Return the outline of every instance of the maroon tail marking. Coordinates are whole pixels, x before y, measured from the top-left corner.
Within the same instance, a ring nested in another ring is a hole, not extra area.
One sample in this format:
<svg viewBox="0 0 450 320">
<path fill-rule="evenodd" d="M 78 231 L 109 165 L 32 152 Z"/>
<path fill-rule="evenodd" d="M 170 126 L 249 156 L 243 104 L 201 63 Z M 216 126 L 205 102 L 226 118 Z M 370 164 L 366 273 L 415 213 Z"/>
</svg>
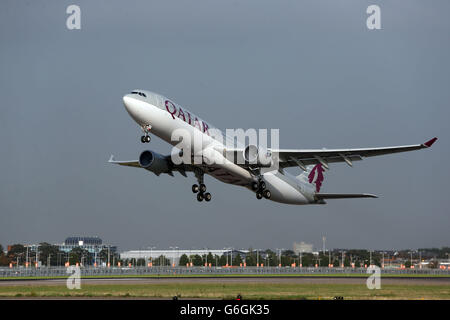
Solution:
<svg viewBox="0 0 450 320">
<path fill-rule="evenodd" d="M 321 164 L 320 163 L 315 166 L 314 166 L 312 170 L 308 176 L 309 180 L 309 183 L 312 183 L 314 179 L 316 171 L 317 171 L 317 177 L 315 182 L 316 186 L 316 192 L 319 192 L 323 181 L 324 181 L 324 177 L 323 174 L 324 170 Z"/>
</svg>

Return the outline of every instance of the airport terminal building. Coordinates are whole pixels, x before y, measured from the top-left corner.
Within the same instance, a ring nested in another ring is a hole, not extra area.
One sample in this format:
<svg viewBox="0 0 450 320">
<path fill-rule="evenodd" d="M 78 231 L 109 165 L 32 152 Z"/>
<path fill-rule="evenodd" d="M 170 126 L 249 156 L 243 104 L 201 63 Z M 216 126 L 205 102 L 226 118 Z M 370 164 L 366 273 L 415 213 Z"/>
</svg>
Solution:
<svg viewBox="0 0 450 320">
<path fill-rule="evenodd" d="M 87 251 L 92 254 L 97 254 L 103 250 L 109 250 L 111 254 L 115 253 L 117 250 L 117 246 L 108 245 L 103 243 L 102 239 L 98 237 L 87 237 L 73 236 L 65 239 L 64 244 L 58 244 L 59 250 L 67 253 L 74 249 L 79 247 Z"/>
<path fill-rule="evenodd" d="M 66 238 L 64 242 L 59 244 L 54 244 L 58 249 L 59 251 L 67 253 L 71 252 L 74 248 L 79 248 L 83 249 L 87 251 L 91 254 L 99 254 L 103 250 L 109 250 L 110 253 L 113 254 L 117 252 L 117 246 L 112 245 L 104 244 L 101 238 L 97 237 L 72 236 Z M 39 250 L 40 244 L 25 244 L 24 246 L 29 249 L 30 253 L 35 252 Z"/>
</svg>

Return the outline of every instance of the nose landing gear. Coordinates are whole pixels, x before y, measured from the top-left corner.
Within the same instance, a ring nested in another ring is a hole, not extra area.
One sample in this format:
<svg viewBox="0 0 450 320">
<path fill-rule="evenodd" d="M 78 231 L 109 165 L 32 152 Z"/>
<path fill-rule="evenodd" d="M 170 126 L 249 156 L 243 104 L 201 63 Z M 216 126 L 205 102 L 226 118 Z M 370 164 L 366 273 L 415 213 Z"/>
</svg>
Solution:
<svg viewBox="0 0 450 320">
<path fill-rule="evenodd" d="M 151 140 L 151 136 L 150 138 L 149 134 L 151 127 L 150 125 L 145 125 L 141 126 L 142 130 L 145 133 L 143 134 L 145 135 L 141 136 L 141 142 L 144 143 L 149 143 Z"/>
</svg>

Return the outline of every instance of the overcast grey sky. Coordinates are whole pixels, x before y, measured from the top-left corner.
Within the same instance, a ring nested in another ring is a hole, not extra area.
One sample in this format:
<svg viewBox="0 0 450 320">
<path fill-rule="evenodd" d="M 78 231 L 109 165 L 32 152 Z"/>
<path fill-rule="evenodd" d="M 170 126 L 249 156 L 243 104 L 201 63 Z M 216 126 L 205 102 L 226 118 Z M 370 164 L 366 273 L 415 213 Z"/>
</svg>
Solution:
<svg viewBox="0 0 450 320">
<path fill-rule="evenodd" d="M 449 168 L 450 70 L 450 5 L 449 1 L 273 0 L 118 1 L 114 0 L 62 1 L 2 0 L 0 4 L 0 151 L 0 243 L 4 245 L 20 242 L 62 242 L 68 235 L 97 235 L 122 249 L 177 246 L 182 247 L 291 248 L 294 241 L 306 241 L 320 248 L 322 235 L 327 236 L 327 248 L 411 248 L 449 245 L 450 215 L 448 197 L 450 182 Z M 136 159 L 145 147 L 166 154 L 171 147 L 157 138 L 145 146 L 138 141 L 141 133 L 123 107 L 122 96 L 134 88 L 148 89 L 167 96 L 220 128 L 279 128 L 281 148 L 368 147 L 421 143 L 437 135 L 439 139 L 432 149 L 365 160 L 351 167 L 336 163 L 325 175 L 323 192 L 367 192 L 380 195 L 380 199 L 330 200 L 326 206 L 290 206 L 264 200 L 259 201 L 246 189 L 223 184 L 210 177 L 205 178 L 214 201 L 199 204 L 190 190 L 195 178 L 156 176 L 143 170 L 113 166 L 106 163 L 111 153 L 123 160 Z M 380 4 L 382 30 L 369 31 L 366 26 L 366 10 L 369 4 Z M 71 3 L 81 6 L 81 30 L 66 29 L 66 9 Z"/>
</svg>

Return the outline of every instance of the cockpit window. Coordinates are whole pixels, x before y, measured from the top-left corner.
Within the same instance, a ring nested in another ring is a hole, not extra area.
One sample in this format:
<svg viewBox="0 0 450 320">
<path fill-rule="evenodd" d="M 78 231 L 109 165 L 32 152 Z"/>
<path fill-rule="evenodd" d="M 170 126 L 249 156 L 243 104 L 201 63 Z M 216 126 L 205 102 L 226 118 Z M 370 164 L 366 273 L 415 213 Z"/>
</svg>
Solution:
<svg viewBox="0 0 450 320">
<path fill-rule="evenodd" d="M 146 94 L 145 94 L 141 92 L 136 91 L 132 91 L 131 94 L 137 94 L 144 97 L 147 97 Z"/>
</svg>

